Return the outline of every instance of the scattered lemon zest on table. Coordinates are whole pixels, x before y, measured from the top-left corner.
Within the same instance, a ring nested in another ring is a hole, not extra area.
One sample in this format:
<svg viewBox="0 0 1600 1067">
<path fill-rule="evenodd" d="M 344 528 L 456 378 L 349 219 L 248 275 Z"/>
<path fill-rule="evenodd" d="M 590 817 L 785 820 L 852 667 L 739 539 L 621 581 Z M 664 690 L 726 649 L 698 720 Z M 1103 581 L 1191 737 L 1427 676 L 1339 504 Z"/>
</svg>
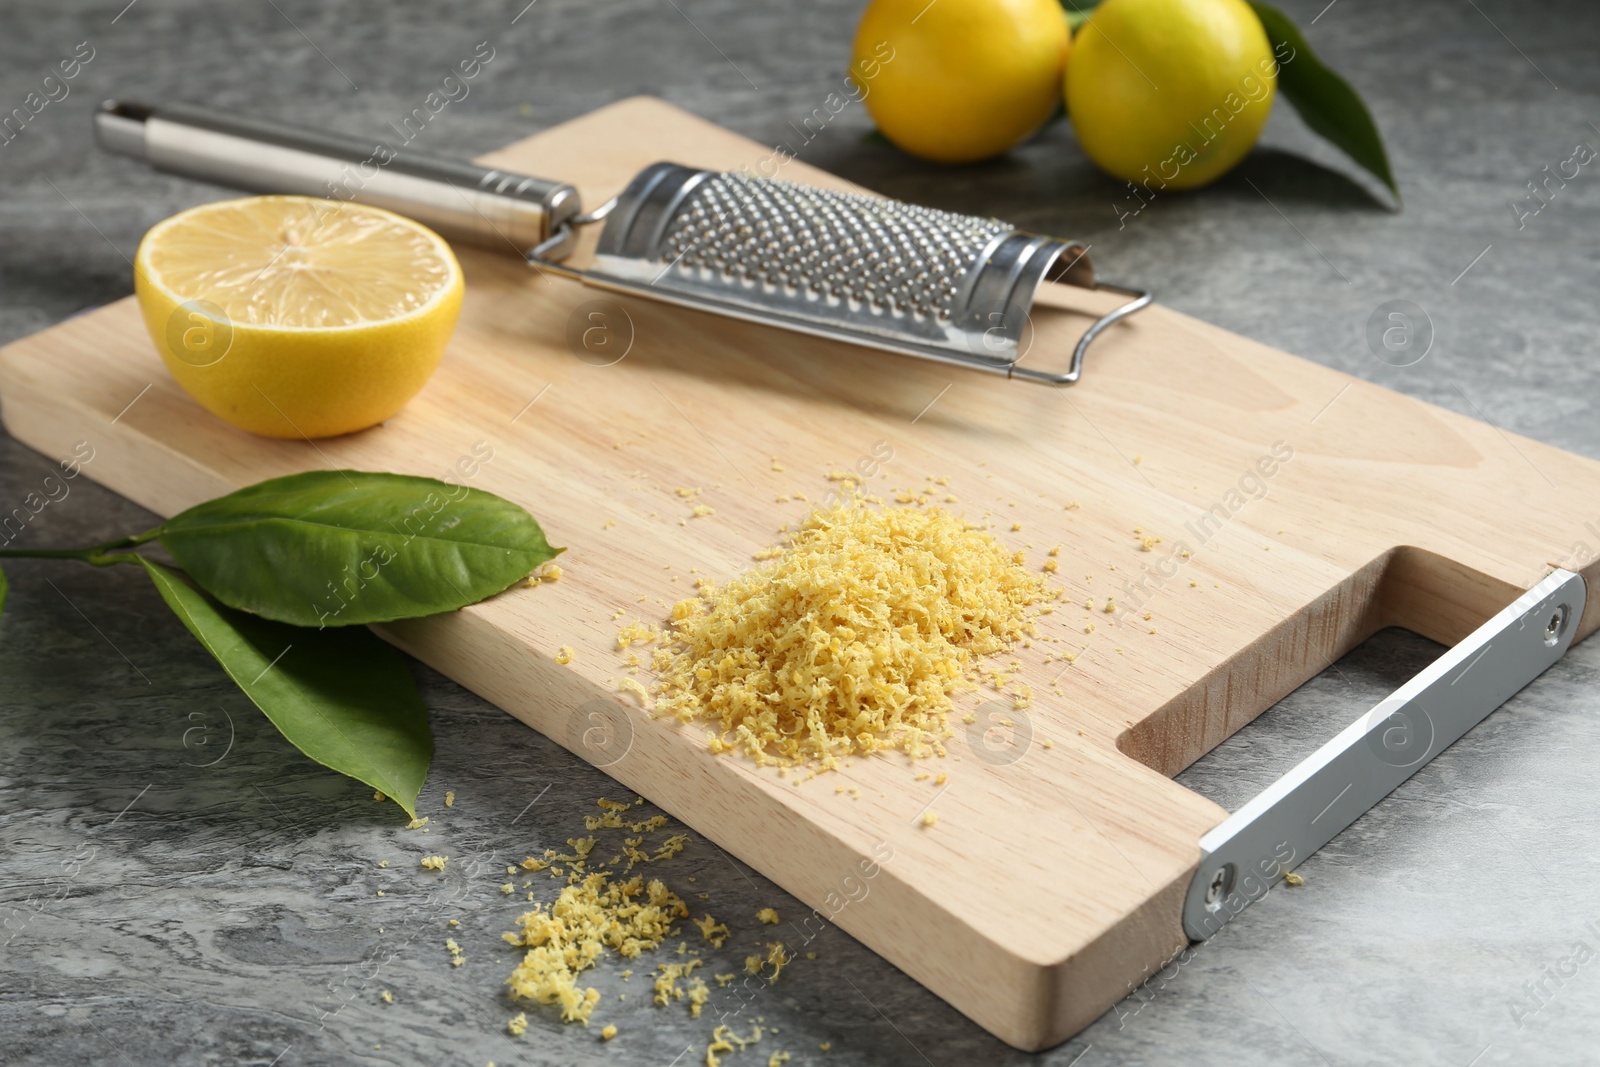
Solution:
<svg viewBox="0 0 1600 1067">
<path fill-rule="evenodd" d="M 520 930 L 503 935 L 507 942 L 529 949 L 508 980 L 513 995 L 548 1004 L 559 1003 L 564 1021 L 586 1023 L 600 995 L 596 989 L 579 990 L 575 979 L 609 949 L 626 958 L 635 958 L 644 950 L 658 948 L 678 918 L 688 918 L 688 907 L 659 880 L 646 881 L 640 876 L 614 881 L 606 871 L 596 871 L 563 888 L 556 901 L 548 905 L 537 905 L 518 919 Z"/>
<path fill-rule="evenodd" d="M 694 921 L 701 931 L 705 939 L 712 944 L 713 948 L 721 948 L 731 932 L 725 924 L 716 921 L 711 915 L 707 914 L 702 918 Z"/>
<path fill-rule="evenodd" d="M 766 907 L 759 910 L 756 914 L 756 919 L 761 923 L 769 925 L 778 925 L 780 921 L 779 915 L 776 910 L 770 907 Z"/>
<path fill-rule="evenodd" d="M 426 869 L 434 871 L 442 871 L 445 867 L 448 861 L 448 857 L 440 855 L 425 856 L 421 860 L 421 866 Z"/>
</svg>

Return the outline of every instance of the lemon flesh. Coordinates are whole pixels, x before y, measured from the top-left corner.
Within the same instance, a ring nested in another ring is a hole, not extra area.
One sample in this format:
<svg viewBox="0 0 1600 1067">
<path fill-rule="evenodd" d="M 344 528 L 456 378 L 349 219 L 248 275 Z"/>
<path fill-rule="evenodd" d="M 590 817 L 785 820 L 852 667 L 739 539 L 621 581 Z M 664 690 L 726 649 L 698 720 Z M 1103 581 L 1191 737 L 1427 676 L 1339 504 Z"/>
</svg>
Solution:
<svg viewBox="0 0 1600 1067">
<path fill-rule="evenodd" d="M 463 292 L 462 272 L 447 243 L 429 229 L 393 213 L 364 205 L 306 197 L 265 196 L 201 205 L 160 222 L 145 235 L 135 261 L 135 291 L 150 335 L 174 379 L 205 409 L 240 428 L 269 437 L 312 439 L 369 428 L 394 414 L 419 391 L 436 368 L 456 323 Z"/>
<path fill-rule="evenodd" d="M 1278 64 L 1259 18 L 1244 0 L 1104 0 L 1079 30 L 1065 81 L 1068 113 L 1084 151 L 1100 167 L 1115 177 L 1144 184 L 1149 190 L 1194 188 L 1212 182 L 1237 164 L 1256 142 L 1267 120 L 1275 93 Z"/>
<path fill-rule="evenodd" d="M 1061 102 L 1062 73 L 1071 43 L 1064 14 L 1056 0 L 871 0 L 862 17 L 854 41 L 850 77 L 880 132 L 900 149 L 926 159 L 950 164 L 976 161 L 1003 153 L 1037 130 Z"/>
</svg>

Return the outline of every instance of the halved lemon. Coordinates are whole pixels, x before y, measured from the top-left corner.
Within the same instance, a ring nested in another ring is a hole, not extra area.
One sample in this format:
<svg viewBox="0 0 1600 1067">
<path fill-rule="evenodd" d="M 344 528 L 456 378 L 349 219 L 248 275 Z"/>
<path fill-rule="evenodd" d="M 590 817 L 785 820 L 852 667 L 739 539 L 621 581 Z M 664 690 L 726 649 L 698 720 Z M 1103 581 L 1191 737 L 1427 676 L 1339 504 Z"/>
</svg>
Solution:
<svg viewBox="0 0 1600 1067">
<path fill-rule="evenodd" d="M 446 241 L 426 227 L 388 211 L 356 203 L 295 196 L 263 196 L 200 205 L 164 220 L 146 233 L 135 259 L 135 288 L 145 322 L 161 357 L 179 384 L 208 411 L 249 432 L 277 438 L 317 438 L 370 428 L 394 414 L 421 389 L 438 365 L 458 317 L 464 287 L 461 269 Z"/>
</svg>

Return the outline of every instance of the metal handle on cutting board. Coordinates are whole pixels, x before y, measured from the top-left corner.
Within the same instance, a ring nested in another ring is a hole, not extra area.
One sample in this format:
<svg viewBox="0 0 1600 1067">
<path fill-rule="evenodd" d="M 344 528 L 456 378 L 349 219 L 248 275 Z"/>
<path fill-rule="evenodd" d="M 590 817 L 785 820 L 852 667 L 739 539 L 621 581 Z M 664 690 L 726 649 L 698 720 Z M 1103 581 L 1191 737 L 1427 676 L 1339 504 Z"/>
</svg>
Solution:
<svg viewBox="0 0 1600 1067">
<path fill-rule="evenodd" d="M 1183 925 L 1191 940 L 1205 941 L 1294 868 L 1554 663 L 1569 648 L 1585 606 L 1586 588 L 1579 574 L 1557 569 L 1200 839 L 1201 861 L 1184 900 Z"/>
<path fill-rule="evenodd" d="M 579 193 L 567 184 L 419 154 L 384 141 L 323 133 L 194 107 L 145 105 L 114 100 L 103 103 L 93 118 L 97 142 L 107 150 L 143 160 L 160 170 L 242 189 L 361 201 L 411 217 L 451 238 L 522 254 L 571 229 L 565 225 L 581 211 Z M 546 249 L 546 256 L 566 249 Z"/>
</svg>

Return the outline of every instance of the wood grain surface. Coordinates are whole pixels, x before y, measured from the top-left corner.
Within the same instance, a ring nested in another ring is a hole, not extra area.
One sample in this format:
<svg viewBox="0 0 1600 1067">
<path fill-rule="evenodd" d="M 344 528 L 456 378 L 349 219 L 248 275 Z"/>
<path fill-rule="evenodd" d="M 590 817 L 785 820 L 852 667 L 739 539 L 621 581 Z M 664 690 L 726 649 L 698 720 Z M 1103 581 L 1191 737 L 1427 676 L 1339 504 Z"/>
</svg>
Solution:
<svg viewBox="0 0 1600 1067">
<path fill-rule="evenodd" d="M 271 475 L 332 466 L 449 476 L 524 503 L 567 551 L 563 578 L 452 614 L 385 627 L 384 636 L 616 776 L 794 893 L 1005 1041 L 1028 1050 L 1059 1042 L 1090 1022 L 1184 945 L 1179 903 L 1198 859 L 1197 839 L 1226 813 L 1168 778 L 1382 625 L 1454 642 L 1558 564 L 1600 575 L 1591 558 L 1600 518 L 1600 464 L 1381 389 L 1155 306 L 1096 342 L 1082 383 L 1065 391 L 1017 383 L 621 297 L 532 273 L 512 257 L 461 249 L 469 286 L 460 325 L 438 375 L 398 417 L 364 434 L 313 442 L 252 438 L 203 413 L 163 370 L 130 298 L 67 322 L 0 351 L 0 398 L 8 431 L 45 454 L 69 454 L 80 440 L 96 449 L 89 476 L 162 515 Z M 854 761 L 838 775 L 786 776 L 707 751 L 704 730 L 653 720 L 617 688 L 630 653 L 616 649 L 618 621 L 660 621 L 701 575 L 721 579 L 754 565 L 752 557 L 832 487 L 828 471 L 872 468 L 868 488 L 883 495 L 947 478 L 937 492 L 1040 565 L 1055 544 L 1071 603 L 1042 620 L 1043 639 L 1016 653 L 1036 701 L 991 732 L 954 724 L 948 757 L 913 764 L 899 755 Z M 493 165 L 574 182 L 593 206 L 659 158 L 727 170 L 760 164 L 772 152 L 656 100 L 624 101 L 486 157 Z M 1091 293 L 1037 316 L 1031 361 L 1059 362 L 1101 299 Z M 606 367 L 568 342 L 595 309 L 632 340 L 624 359 Z M 791 161 L 782 178 L 842 186 L 826 174 Z M 1590 597 L 1579 638 L 1600 624 L 1600 597 Z M 567 667 L 551 658 L 561 644 L 577 650 Z"/>
</svg>

